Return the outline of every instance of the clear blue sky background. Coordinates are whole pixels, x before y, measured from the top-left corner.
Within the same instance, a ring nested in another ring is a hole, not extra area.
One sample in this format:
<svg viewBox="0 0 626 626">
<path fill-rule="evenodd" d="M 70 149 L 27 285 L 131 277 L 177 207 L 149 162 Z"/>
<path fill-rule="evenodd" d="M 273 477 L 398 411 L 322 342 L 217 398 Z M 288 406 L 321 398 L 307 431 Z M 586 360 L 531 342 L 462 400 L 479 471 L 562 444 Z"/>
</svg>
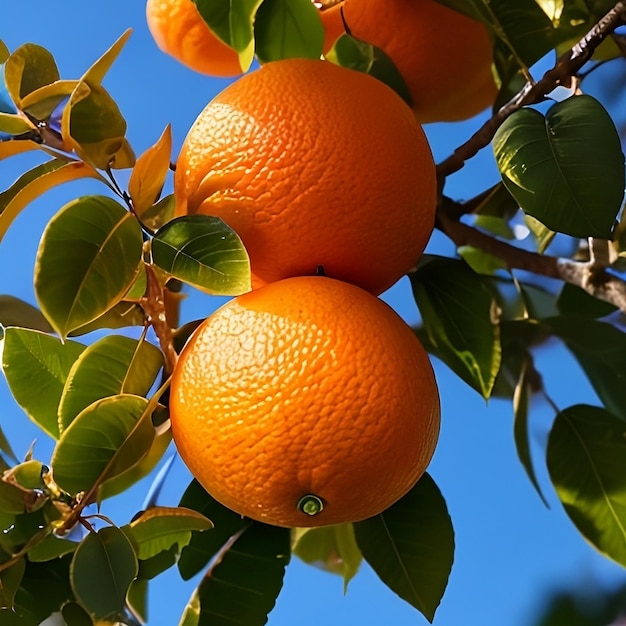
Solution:
<svg viewBox="0 0 626 626">
<path fill-rule="evenodd" d="M 440 443 L 429 471 L 445 496 L 456 532 L 456 556 L 449 584 L 435 619 L 436 626 L 529 625 L 550 593 L 569 585 L 592 588 L 597 585 L 611 587 L 626 582 L 623 570 L 597 554 L 580 536 L 565 515 L 548 482 L 541 455 L 553 415 L 546 405 L 533 406 L 531 429 L 537 456 L 539 477 L 551 506 L 548 510 L 538 498 L 517 459 L 513 442 L 512 407 L 501 400 L 487 404 L 438 362 L 434 363 L 441 392 L 443 417 Z M 105 2 L 22 0 L 0 6 L 0 37 L 12 50 L 26 41 L 41 44 L 55 55 L 63 78 L 77 78 L 130 26 L 134 33 L 104 82 L 126 117 L 130 142 L 139 155 L 156 140 L 166 125 L 171 122 L 177 151 L 191 123 L 211 97 L 228 83 L 193 73 L 158 51 L 146 28 L 143 0 L 112 0 Z M 298 626 L 358 624 L 365 626 L 427 624 L 422 616 L 387 589 L 365 565 L 344 594 L 341 579 L 294 560 L 288 568 L 284 588 L 269 619 L 269 626 Z M 0 246 L 0 293 L 11 294 L 33 303 L 32 272 L 37 242 L 47 219 L 66 202 L 81 194 L 107 192 L 95 182 L 80 182 L 52 191 L 25 210 Z M 580 402 L 597 403 L 593 394 L 568 353 L 555 344 L 536 355 L 551 395 L 561 408 Z M 184 583 L 174 568 L 151 585 L 150 625 L 175 625 L 198 579 Z M 0 422 L 19 457 L 24 455 L 35 437 L 37 459 L 48 461 L 51 443 L 26 420 L 0 380 Z M 489 150 L 448 181 L 447 194 L 459 199 L 468 198 L 499 180 Z M 467 123 L 429 126 L 427 130 L 437 161 L 445 157 L 478 126 L 479 119 Z M 120 524 L 126 523 L 138 509 L 149 485 L 143 483 L 121 498 L 104 504 L 103 512 Z M 406 279 L 383 296 L 409 323 L 419 319 Z M 183 464 L 176 460 L 159 502 L 164 505 L 175 505 L 190 478 Z M 223 300 L 194 294 L 182 305 L 185 320 L 207 316 Z M 33 160 L 29 155 L 0 163 L 0 188 L 6 188 Z M 453 249 L 436 234 L 428 251 L 451 254 Z"/>
</svg>

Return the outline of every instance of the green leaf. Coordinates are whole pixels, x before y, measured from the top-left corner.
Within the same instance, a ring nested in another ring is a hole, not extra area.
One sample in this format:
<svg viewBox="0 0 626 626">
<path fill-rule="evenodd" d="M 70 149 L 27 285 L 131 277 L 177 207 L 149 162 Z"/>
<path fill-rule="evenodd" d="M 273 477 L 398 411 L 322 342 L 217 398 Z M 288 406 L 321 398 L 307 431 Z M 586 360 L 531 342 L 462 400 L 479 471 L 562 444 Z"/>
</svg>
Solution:
<svg viewBox="0 0 626 626">
<path fill-rule="evenodd" d="M 247 253 L 238 235 L 219 218 L 202 215 L 178 217 L 158 230 L 152 241 L 152 254 L 154 263 L 169 275 L 211 294 L 220 295 L 238 295 L 250 290 L 250 266 Z"/>
<path fill-rule="evenodd" d="M 249 524 L 249 520 L 230 510 L 219 503 L 206 492 L 198 482 L 194 479 L 189 485 L 182 497 L 179 506 L 197 511 L 213 522 L 213 529 L 208 532 L 194 534 L 187 546 L 183 548 L 178 564 L 179 571 L 183 579 L 188 580 L 200 572 L 228 541 L 230 537 L 234 536 Z"/>
<path fill-rule="evenodd" d="M 155 204 L 145 210 L 141 215 L 141 221 L 145 226 L 153 231 L 156 231 L 168 222 L 174 219 L 175 209 L 175 199 L 174 194 L 168 194 L 162 198 Z"/>
<path fill-rule="evenodd" d="M 86 196 L 72 201 L 63 207 L 48 223 L 40 241 L 34 273 L 35 293 L 41 309 L 55 329 L 62 337 L 66 337 L 69 332 L 97 318 L 115 305 L 131 285 L 139 269 L 142 252 L 142 235 L 140 226 L 132 215 L 122 206 L 112 199 L 104 196 Z"/>
<path fill-rule="evenodd" d="M 249 626 L 263 626 L 267 621 L 267 616 L 272 609 L 282 587 L 285 568 L 290 558 L 290 530 L 249 521 L 247 526 L 236 535 L 226 544 L 200 584 L 197 591 L 200 603 L 199 626 L 230 626 L 234 623 Z"/>
<path fill-rule="evenodd" d="M 500 270 L 507 270 L 508 268 L 506 263 L 500 259 L 478 248 L 470 246 L 462 246 L 457 249 L 458 254 L 475 273 L 486 275 L 491 275 Z"/>
<path fill-rule="evenodd" d="M 107 620 L 114 621 L 123 614 L 126 601 L 126 594 L 138 571 L 138 561 L 131 542 L 122 530 L 114 527 L 106 527 L 95 533 L 90 533 L 83 541 L 74 554 L 70 570 L 70 579 L 73 590 L 80 605 L 96 620 Z"/>
<path fill-rule="evenodd" d="M 525 212 L 537 219 L 550 229 L 577 237 L 590 237 L 609 238 L 623 199 L 625 182 L 624 161 L 619 135 L 611 118 L 602 105 L 590 96 L 582 95 L 569 98 L 552 106 L 544 116 L 536 110 L 525 108 L 511 115 L 498 129 L 493 142 L 495 157 L 505 184 Z"/>
<path fill-rule="evenodd" d="M 302 58 L 319 59 L 321 55 L 324 41 L 324 29 L 318 10 L 310 0 L 264 0 L 257 11 L 254 26 L 254 31 L 256 43 L 256 55 L 262 63 L 277 60 L 291 58 Z"/>
<path fill-rule="evenodd" d="M 70 493 L 88 491 L 98 482 L 118 474 L 127 469 L 140 460 L 148 451 L 142 447 L 130 452 L 131 457 L 120 459 L 118 452 L 139 424 L 144 425 L 145 421 L 140 419 L 148 412 L 148 401 L 142 397 L 130 395 L 119 395 L 97 401 L 80 413 L 63 433 L 54 451 L 51 462 L 55 480 L 60 487 Z M 147 441 L 149 449 L 151 441 Z M 122 467 L 118 466 L 121 459 Z"/>
<path fill-rule="evenodd" d="M 356 542 L 353 524 L 341 524 L 314 528 L 301 528 L 293 529 L 292 553 L 306 563 L 313 565 L 325 571 L 337 574 L 344 578 L 344 593 L 350 581 L 358 572 L 362 559 L 362 554 Z"/>
<path fill-rule="evenodd" d="M 240 0 L 234 4 L 231 0 L 193 0 L 199 12 L 212 31 L 224 42 L 233 48 L 239 53 L 240 62 L 243 72 L 248 70 L 254 58 L 254 22 L 257 11 L 263 0 Z"/>
<path fill-rule="evenodd" d="M 170 429 L 158 434 L 152 426 L 152 420 L 149 415 L 145 415 L 138 426 L 133 432 L 133 436 L 128 438 L 118 453 L 119 463 L 113 469 L 118 473 L 101 484 L 98 493 L 98 501 L 120 494 L 151 473 L 162 458 L 172 440 Z"/>
<path fill-rule="evenodd" d="M 0 606 L 4 608 L 13 609 L 15 596 L 23 578 L 26 568 L 26 560 L 23 557 L 15 562 L 9 567 L 0 571 Z"/>
<path fill-rule="evenodd" d="M 531 380 L 531 373 L 533 365 L 529 356 L 527 361 L 522 368 L 521 374 L 516 386 L 513 398 L 514 420 L 514 439 L 518 456 L 531 483 L 546 507 L 550 508 L 540 486 L 534 468 L 531 452 L 528 421 L 530 400 L 533 392 L 533 386 Z"/>
<path fill-rule="evenodd" d="M 61 184 L 75 180 L 88 177 L 100 179 L 100 175 L 88 165 L 81 162 L 73 161 L 68 162 L 62 159 L 53 159 L 35 167 L 21 176 L 11 187 L 0 194 L 0 242 L 4 236 L 14 220 L 27 205 L 44 193 Z M 0 151 L 6 144 L 29 144 L 33 142 L 19 141 L 0 143 Z"/>
<path fill-rule="evenodd" d="M 421 313 L 430 349 L 462 379 L 485 398 L 489 398 L 500 365 L 501 353 L 497 303 L 485 281 L 462 262 L 441 257 L 428 257 L 416 271 L 410 275 L 414 296 Z"/>
<path fill-rule="evenodd" d="M 601 408 L 585 405 L 575 405 L 558 414 L 549 436 L 547 452 L 548 469 L 553 484 L 567 514 L 584 537 L 602 553 L 621 564 L 626 566 L 626 427 L 623 421 Z"/>
<path fill-rule="evenodd" d="M 80 336 L 97 330 L 106 329 L 118 329 L 136 326 L 143 327 L 146 321 L 144 311 L 138 303 L 126 300 L 122 300 L 96 319 L 71 331 L 68 336 Z"/>
<path fill-rule="evenodd" d="M 2 366 L 10 390 L 15 400 L 25 412 L 28 417 L 56 440 L 59 436 L 57 410 L 66 380 L 72 365 L 86 347 L 74 341 L 62 342 L 58 339 L 37 331 L 11 327 L 5 330 L 4 345 L 2 353 Z"/>
<path fill-rule="evenodd" d="M 369 74 L 385 83 L 390 87 L 411 107 L 412 101 L 410 93 L 402 76 L 389 56 L 382 50 L 371 44 L 359 40 L 347 34 L 340 36 L 334 44 L 332 49 L 326 55 L 327 60 L 341 66 Z"/>
<path fill-rule="evenodd" d="M 354 524 L 355 536 L 364 558 L 388 587 L 423 614 L 428 620 L 432 620 L 445 590 L 452 565 L 454 552 L 454 533 L 445 502 L 437 486 L 429 475 L 425 474 L 413 489 L 395 504 L 378 516 Z"/>
<path fill-rule="evenodd" d="M 81 81 L 74 90 L 63 111 L 61 127 L 63 143 L 71 147 L 80 158 L 96 168 L 103 169 L 110 167 L 127 167 L 128 163 L 121 165 L 116 162 L 115 156 L 125 146 L 124 142 L 127 125 L 116 103 L 104 88 L 99 85 L 91 85 Z M 134 158 L 130 158 L 130 166 Z"/>
<path fill-rule="evenodd" d="M 65 603 L 74 601 L 74 597 L 69 580 L 69 572 L 71 556 L 64 557 L 43 563 L 28 563 L 21 585 L 16 594 L 15 601 L 16 605 L 15 610 L 20 619 L 15 623 L 21 626 L 37 626 L 52 614 L 59 611 Z M 1 616 L 0 621 L 4 625 L 4 616 Z"/>
<path fill-rule="evenodd" d="M 5 64 L 5 82 L 12 99 L 15 104 L 19 106 L 23 98 L 32 92 L 44 86 L 55 82 L 61 78 L 54 58 L 50 52 L 41 46 L 31 43 L 26 43 L 18 48 L 10 55 Z"/>
<path fill-rule="evenodd" d="M 74 602 L 69 602 L 62 607 L 61 612 L 67 626 L 94 626 L 94 622 L 86 611 L 78 604 Z"/>
<path fill-rule="evenodd" d="M 145 560 L 155 556 L 161 552 L 178 545 L 178 551 L 188 544 L 192 536 L 192 531 L 205 531 L 212 528 L 213 524 L 209 519 L 196 511 L 179 507 L 174 508 L 162 507 L 153 507 L 142 513 L 124 530 L 131 536 L 137 547 L 138 559 Z"/>
<path fill-rule="evenodd" d="M 32 131 L 34 127 L 20 115 L 0 112 L 0 133 L 6 133 L 12 135 L 18 135 Z"/>
<path fill-rule="evenodd" d="M 582 318 L 557 317 L 542 321 L 546 327 L 562 340 L 578 361 L 605 407 L 611 412 L 626 420 L 626 334 L 608 323 Z"/>
<path fill-rule="evenodd" d="M 87 348 L 74 363 L 68 375 L 58 409 L 59 427 L 61 433 L 81 411 L 97 400 L 110 396 L 125 393 L 143 396 L 150 390 L 163 363 L 163 356 L 160 350 L 146 341 L 139 341 L 125 336 L 109 335 L 97 341 Z"/>
<path fill-rule="evenodd" d="M 37 308 L 26 302 L 16 297 L 9 295 L 0 295 L 0 325 L 5 327 L 12 326 L 17 326 L 41 331 L 47 333 L 53 332 L 52 328 L 41 312 Z"/>
<path fill-rule="evenodd" d="M 528 67 L 538 60 L 553 47 L 556 33 L 550 19 L 538 5 L 536 0 L 518 0 L 513 3 L 508 0 L 491 0 L 488 4 L 482 0 L 436 0 L 439 2 L 471 17 L 484 22 L 490 29 L 498 42 L 498 47 L 510 54 L 514 51 L 516 57 Z"/>
<path fill-rule="evenodd" d="M 0 512 L 8 514 L 18 515 L 29 511 L 33 498 L 33 493 L 14 484 L 0 480 Z"/>
<path fill-rule="evenodd" d="M 44 539 L 32 547 L 28 552 L 28 559 L 32 562 L 46 562 L 73 553 L 79 545 L 76 541 L 60 538 L 50 534 Z"/>
<path fill-rule="evenodd" d="M 151 208 L 158 199 L 169 171 L 172 147 L 171 125 L 168 125 L 157 142 L 142 154 L 137 160 L 129 178 L 129 193 L 132 199 L 134 210 L 141 218 L 147 210 Z"/>
<path fill-rule="evenodd" d="M 556 303 L 560 314 L 565 316 L 572 317 L 597 318 L 609 315 L 617 311 L 617 307 L 607 302 L 598 299 L 588 293 L 581 288 L 573 285 L 569 283 L 565 283 L 559 293 Z"/>
</svg>

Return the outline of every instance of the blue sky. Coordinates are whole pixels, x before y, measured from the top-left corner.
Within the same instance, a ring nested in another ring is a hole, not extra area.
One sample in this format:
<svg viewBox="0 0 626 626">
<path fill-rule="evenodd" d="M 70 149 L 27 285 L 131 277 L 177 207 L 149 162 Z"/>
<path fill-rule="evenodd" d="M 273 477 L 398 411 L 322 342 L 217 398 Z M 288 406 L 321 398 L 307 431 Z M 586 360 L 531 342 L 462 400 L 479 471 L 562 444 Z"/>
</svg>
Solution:
<svg viewBox="0 0 626 626">
<path fill-rule="evenodd" d="M 566 517 L 549 484 L 541 455 L 553 413 L 546 404 L 533 407 L 531 426 L 540 480 L 551 506 L 548 510 L 536 495 L 515 455 L 511 404 L 497 400 L 486 403 L 438 362 L 434 362 L 442 400 L 442 431 L 439 446 L 429 470 L 446 499 L 456 533 L 456 557 L 448 587 L 434 621 L 437 626 L 488 625 L 527 626 L 542 606 L 547 594 L 568 585 L 615 585 L 626 580 L 622 569 L 600 556 L 584 541 Z M 53 12 L 43 0 L 23 0 L 18 3 L 2 3 L 0 37 L 11 50 L 25 42 L 39 43 L 53 52 L 64 78 L 76 78 L 129 27 L 135 31 L 103 84 L 116 99 L 128 123 L 128 137 L 138 155 L 154 142 L 168 123 L 172 124 L 176 150 L 190 125 L 211 97 L 229 82 L 195 74 L 158 51 L 146 28 L 143 1 L 113 0 L 101 3 L 67 0 L 55 4 Z M 427 624 L 423 617 L 388 590 L 365 565 L 344 594 L 342 580 L 294 560 L 288 568 L 284 589 L 268 622 L 270 626 L 362 624 Z M 80 182 L 52 191 L 26 209 L 0 246 L 0 291 L 33 302 L 32 273 L 37 241 L 46 222 L 64 203 L 82 194 L 106 192 L 95 182 Z M 551 396 L 561 408 L 579 402 L 596 403 L 595 396 L 567 353 L 556 344 L 536 354 Z M 182 583 L 175 568 L 151 585 L 150 624 L 176 624 L 196 581 Z M 19 457 L 25 454 L 33 439 L 37 437 L 36 456 L 46 462 L 51 443 L 25 419 L 0 380 L 0 422 Z M 450 179 L 445 192 L 458 199 L 468 198 L 499 180 L 490 152 L 486 151 Z M 479 119 L 467 123 L 430 126 L 426 129 L 437 161 L 445 157 L 477 128 Z M 105 503 L 103 512 L 123 525 L 136 511 L 149 485 L 141 484 L 120 499 Z M 383 296 L 409 323 L 419 319 L 406 278 Z M 181 462 L 176 460 L 159 503 L 175 505 L 190 478 Z M 223 299 L 193 294 L 184 302 L 182 314 L 186 320 L 207 316 Z M 27 167 L 31 155 L 1 162 L 0 187 L 5 188 Z M 436 234 L 428 247 L 431 252 L 450 254 L 453 248 Z"/>
</svg>

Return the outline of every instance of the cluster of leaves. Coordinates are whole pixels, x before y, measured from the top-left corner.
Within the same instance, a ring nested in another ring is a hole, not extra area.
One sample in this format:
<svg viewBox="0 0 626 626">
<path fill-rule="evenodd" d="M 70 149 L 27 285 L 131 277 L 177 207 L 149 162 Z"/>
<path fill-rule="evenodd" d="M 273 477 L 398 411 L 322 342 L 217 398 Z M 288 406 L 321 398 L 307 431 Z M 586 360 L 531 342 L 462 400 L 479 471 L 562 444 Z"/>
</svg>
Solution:
<svg viewBox="0 0 626 626">
<path fill-rule="evenodd" d="M 41 235 L 34 274 L 37 309 L 8 295 L 0 296 L 2 367 L 10 391 L 27 416 L 56 442 L 49 463 L 29 457 L 19 462 L 0 431 L 0 522 L 1 623 L 35 625 L 57 611 L 70 626 L 116 621 L 132 624 L 145 620 L 148 581 L 176 564 L 184 579 L 206 571 L 180 622 L 186 626 L 229 621 L 263 625 L 276 600 L 291 553 L 342 575 L 346 585 L 364 558 L 389 587 L 432 621 L 452 568 L 454 537 L 444 499 L 429 474 L 399 502 L 378 517 L 351 525 L 308 530 L 275 528 L 244 519 L 218 504 L 193 481 L 176 507 L 158 507 L 152 501 L 125 526 L 118 527 L 100 513 L 87 513 L 154 472 L 169 445 L 166 391 L 174 357 L 195 323 L 179 327 L 169 307 L 180 282 L 209 294 L 234 295 L 249 290 L 249 262 L 239 237 L 220 221 L 206 216 L 173 218 L 173 199 L 160 196 L 169 174 L 172 147 L 169 127 L 152 147 L 136 158 L 126 139 L 126 123 L 116 103 L 100 83 L 130 34 L 126 32 L 79 80 L 62 80 L 50 52 L 28 43 L 11 53 L 0 45 L 0 159 L 36 149 L 47 158 L 0 194 L 0 240 L 18 214 L 36 197 L 56 185 L 88 176 L 105 186 L 106 194 L 80 197 L 58 210 Z M 582 534 L 601 551 L 626 566 L 624 494 L 626 400 L 621 382 L 626 351 L 625 336 L 618 326 L 620 302 L 607 303 L 567 281 L 583 286 L 582 274 L 621 281 L 624 225 L 617 223 L 624 187 L 624 159 L 615 124 L 597 99 L 579 93 L 545 110 L 523 108 L 501 123 L 492 145 L 504 182 L 464 204 L 441 202 L 440 228 L 451 216 L 492 245 L 459 245 L 457 258 L 427 256 L 410 278 L 424 324 L 417 330 L 428 349 L 485 398 L 506 397 L 513 401 L 519 457 L 542 498 L 530 455 L 528 412 L 532 394 L 546 393 L 534 364 L 533 350 L 555 336 L 572 351 L 596 391 L 603 406 L 573 406 L 557 411 L 547 450 L 548 469 L 560 500 Z M 492 31 L 501 102 L 507 101 L 530 75 L 528 68 L 548 52 L 564 50 L 596 23 L 613 3 L 592 0 L 459 2 L 447 0 L 442 2 L 485 22 Z M 255 55 L 261 62 L 289 56 L 320 57 L 323 38 L 319 15 L 309 0 L 249 0 L 232 9 L 230 1 L 195 1 L 208 24 L 250 64 Z M 329 56 L 334 62 L 376 74 L 403 93 L 402 80 L 381 51 L 344 35 Z M 569 242 L 572 257 L 556 288 L 510 270 L 523 250 L 542 269 L 554 240 Z M 602 60 L 619 56 L 619 44 L 608 35 L 596 52 Z M 602 243 L 610 262 L 602 263 L 588 254 Z M 111 331 L 134 326 L 142 332 L 137 340 Z M 126 191 L 115 180 L 119 169 L 129 173 Z M 154 329 L 160 348 L 147 341 L 149 327 Z M 90 341 L 93 330 L 106 336 Z M 588 249 L 580 239 L 593 238 Z"/>
</svg>

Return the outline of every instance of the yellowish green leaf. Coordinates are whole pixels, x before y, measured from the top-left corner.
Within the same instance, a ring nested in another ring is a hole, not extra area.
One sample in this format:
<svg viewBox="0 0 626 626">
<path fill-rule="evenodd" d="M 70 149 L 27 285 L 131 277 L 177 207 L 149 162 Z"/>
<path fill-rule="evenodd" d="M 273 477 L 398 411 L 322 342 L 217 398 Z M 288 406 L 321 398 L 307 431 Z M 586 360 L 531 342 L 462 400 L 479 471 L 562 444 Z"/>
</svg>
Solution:
<svg viewBox="0 0 626 626">
<path fill-rule="evenodd" d="M 101 176 L 88 164 L 77 161 L 66 162 L 59 159 L 53 159 L 36 167 L 24 174 L 8 189 L 0 194 L 0 242 L 10 226 L 19 213 L 31 202 L 47 191 L 58 185 L 85 177 L 91 177 L 103 180 Z M 24 143 L 38 145 L 30 142 L 7 142 L 19 144 Z M 0 159 L 2 146 L 7 144 L 0 143 Z"/>
</svg>

